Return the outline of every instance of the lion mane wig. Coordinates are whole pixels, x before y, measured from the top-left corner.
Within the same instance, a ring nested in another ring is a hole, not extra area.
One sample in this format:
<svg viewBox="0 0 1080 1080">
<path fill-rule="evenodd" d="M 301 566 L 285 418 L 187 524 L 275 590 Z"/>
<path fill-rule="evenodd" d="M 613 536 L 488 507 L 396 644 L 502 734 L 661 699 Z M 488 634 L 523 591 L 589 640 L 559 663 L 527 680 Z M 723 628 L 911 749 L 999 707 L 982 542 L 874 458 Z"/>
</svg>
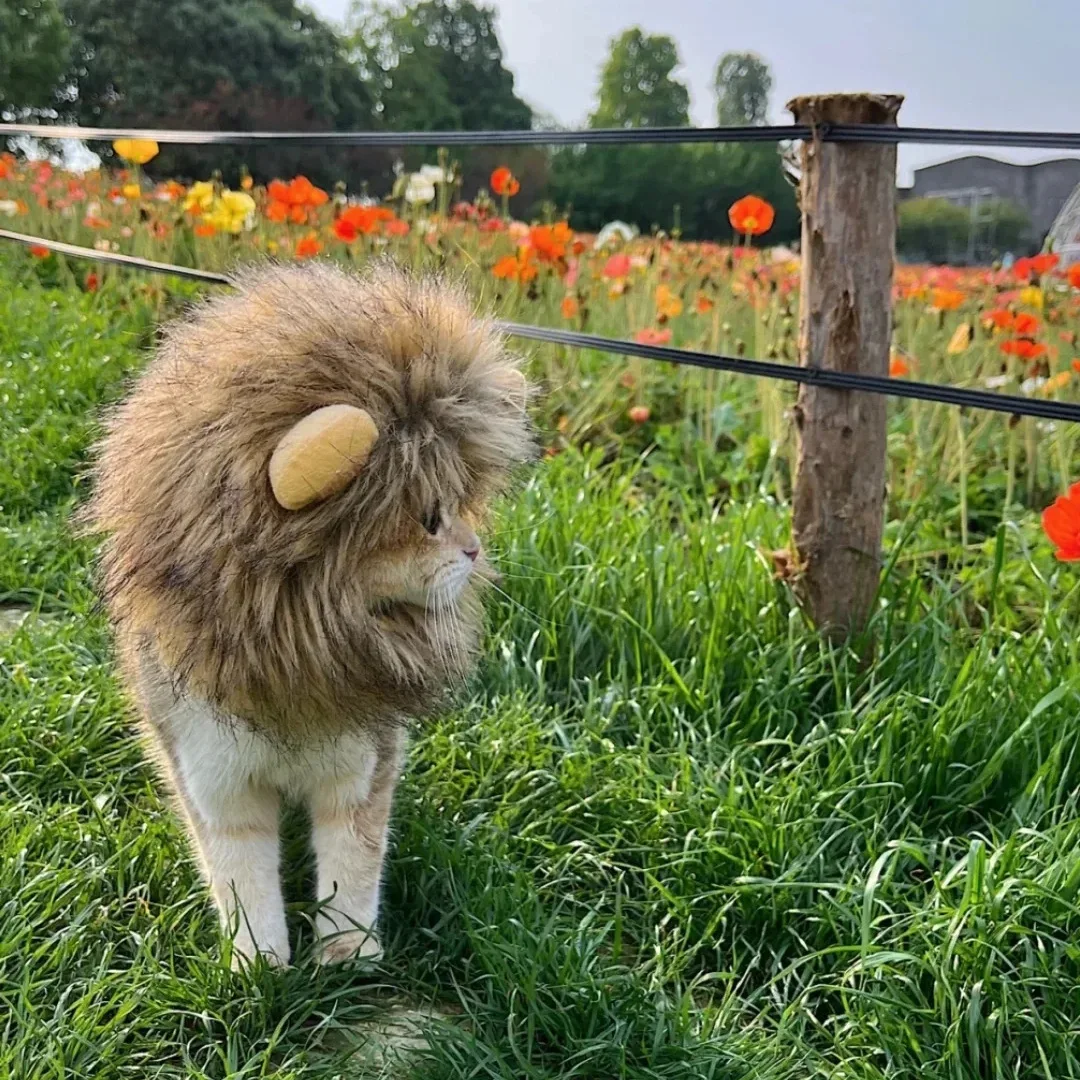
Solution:
<svg viewBox="0 0 1080 1080">
<path fill-rule="evenodd" d="M 327 734 L 415 715 L 436 705 L 447 684 L 466 672 L 480 636 L 479 573 L 470 580 L 451 618 L 437 619 L 411 605 L 384 602 L 378 589 L 381 566 L 407 553 L 432 506 L 450 505 L 471 525 L 482 520 L 490 500 L 534 449 L 519 364 L 491 323 L 475 314 L 464 290 L 436 277 L 413 276 L 386 262 L 358 274 L 326 265 L 264 266 L 239 273 L 235 291 L 207 301 L 170 328 L 130 396 L 109 416 L 84 521 L 102 536 L 102 587 L 130 682 L 149 664 L 177 689 L 279 737 L 316 730 Z M 344 416 L 347 445 L 335 447 L 339 467 L 306 488 L 305 459 L 294 460 L 292 490 L 272 469 L 304 423 Z"/>
</svg>

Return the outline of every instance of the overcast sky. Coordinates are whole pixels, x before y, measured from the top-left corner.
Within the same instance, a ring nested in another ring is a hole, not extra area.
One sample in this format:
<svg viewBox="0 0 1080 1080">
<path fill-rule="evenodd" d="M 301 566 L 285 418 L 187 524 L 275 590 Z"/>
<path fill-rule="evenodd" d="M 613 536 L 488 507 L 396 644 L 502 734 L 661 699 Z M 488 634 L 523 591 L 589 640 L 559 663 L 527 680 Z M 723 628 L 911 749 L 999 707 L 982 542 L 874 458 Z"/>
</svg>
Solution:
<svg viewBox="0 0 1080 1080">
<path fill-rule="evenodd" d="M 515 75 L 517 92 L 532 105 L 566 124 L 582 123 L 594 103 L 600 70 L 610 39 L 631 25 L 675 38 L 683 64 L 677 73 L 690 89 L 693 122 L 713 123 L 710 83 L 717 58 L 727 50 L 755 50 L 771 64 L 775 80 L 771 119 L 780 124 L 791 120 L 783 105 L 796 94 L 844 90 L 900 92 L 907 96 L 899 120 L 908 125 L 1076 131 L 1080 128 L 1080 4 L 1075 0 L 908 0 L 902 3 L 875 0 L 486 0 L 497 9 L 506 63 Z M 911 167 L 972 151 L 934 146 L 900 148 L 902 182 L 909 183 Z M 342 20 L 351 0 L 307 0 L 322 15 Z M 1010 160 L 1039 160 L 1056 154 L 992 150 L 993 155 Z"/>
</svg>

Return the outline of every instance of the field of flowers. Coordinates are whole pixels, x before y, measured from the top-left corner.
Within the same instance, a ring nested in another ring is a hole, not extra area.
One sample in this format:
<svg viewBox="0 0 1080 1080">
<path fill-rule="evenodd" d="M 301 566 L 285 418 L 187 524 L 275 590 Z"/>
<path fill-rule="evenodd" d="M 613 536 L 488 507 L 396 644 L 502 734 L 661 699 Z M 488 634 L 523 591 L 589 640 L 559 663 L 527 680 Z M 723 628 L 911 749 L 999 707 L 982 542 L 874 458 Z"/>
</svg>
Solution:
<svg viewBox="0 0 1080 1080">
<path fill-rule="evenodd" d="M 740 244 L 688 243 L 666 235 L 636 237 L 616 223 L 598 236 L 578 235 L 559 219 L 528 223 L 513 218 L 517 180 L 503 167 L 473 202 L 456 201 L 457 181 L 446 162 L 403 176 L 384 200 L 351 198 L 343 182 L 328 193 L 301 176 L 257 186 L 246 176 L 236 191 L 211 178 L 186 186 L 173 180 L 150 182 L 141 169 L 157 155 L 156 143 L 124 139 L 114 146 L 121 168 L 71 175 L 48 164 L 0 156 L 0 220 L 22 231 L 110 251 L 219 270 L 262 256 L 297 260 L 323 256 L 354 263 L 385 253 L 413 265 L 442 267 L 466 276 L 483 302 L 505 317 L 654 343 L 795 362 L 799 263 L 792 251 L 767 247 L 772 209 L 752 195 L 732 206 L 731 222 Z M 895 336 L 890 375 L 1072 400 L 1080 400 L 1080 265 L 1060 268 L 1056 255 L 1048 254 L 978 270 L 900 266 L 896 276 Z M 791 392 L 773 385 L 734 386 L 728 377 L 571 354 L 545 347 L 535 369 L 550 390 L 545 407 L 555 450 L 569 442 L 645 446 L 689 421 L 708 443 L 732 434 L 731 401 L 745 402 L 757 418 L 751 442 L 757 481 L 784 498 L 790 484 L 793 445 L 785 414 Z M 991 416 L 966 416 L 930 406 L 908 406 L 903 414 L 904 438 L 894 446 L 891 493 L 910 505 L 936 484 L 952 485 L 966 504 L 971 470 L 1005 477 L 999 503 L 1038 506 L 1068 486 L 1077 435 L 1066 426 Z M 34 250 L 41 279 L 94 291 L 118 274 L 92 265 L 68 263 L 43 248 Z M 967 545 L 970 506 L 959 513 L 959 539 Z"/>
<path fill-rule="evenodd" d="M 69 528 L 101 409 L 121 395 L 165 320 L 203 287 L 0 243 L 0 1077 L 339 1080 L 410 1075 L 435 1080 L 807 1080 L 967 1080 L 1080 1076 L 1080 758 L 1075 752 L 1080 680 L 1080 584 L 1067 560 L 1080 559 L 1080 493 L 1073 427 L 914 402 L 889 407 L 887 554 L 868 653 L 829 647 L 804 621 L 785 576 L 793 450 L 787 386 L 543 345 L 529 351 L 547 456 L 497 511 L 489 546 L 502 573 L 481 668 L 450 711 L 418 729 L 396 805 L 383 920 L 384 959 L 375 967 L 318 968 L 311 959 L 313 902 L 302 821 L 286 822 L 286 888 L 296 966 L 233 973 L 222 963 L 220 935 L 182 834 L 134 738 L 93 584 L 94 542 Z M 672 236 L 577 235 L 561 220 L 516 221 L 514 176 L 496 169 L 487 194 L 463 205 L 444 163 L 402 178 L 388 198 L 370 203 L 290 177 L 262 186 L 148 181 L 154 146 L 120 143 L 125 169 L 69 176 L 47 164 L 0 157 L 0 225 L 43 237 L 217 270 L 260 257 L 364 260 L 380 253 L 465 276 L 483 304 L 513 320 L 795 362 L 798 256 L 768 246 L 770 209 L 750 194 L 730 210 L 739 245 L 687 244 Z M 1080 272 L 1046 255 L 980 271 L 898 267 L 892 376 L 1080 399 Z"/>
</svg>

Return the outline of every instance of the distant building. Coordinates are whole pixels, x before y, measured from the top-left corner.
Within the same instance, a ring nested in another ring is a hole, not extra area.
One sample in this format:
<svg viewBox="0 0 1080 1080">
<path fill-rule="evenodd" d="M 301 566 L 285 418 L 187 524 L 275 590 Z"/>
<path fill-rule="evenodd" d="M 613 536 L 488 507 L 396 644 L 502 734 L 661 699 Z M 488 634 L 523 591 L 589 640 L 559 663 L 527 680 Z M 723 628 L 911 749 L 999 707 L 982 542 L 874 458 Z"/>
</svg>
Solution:
<svg viewBox="0 0 1080 1080">
<path fill-rule="evenodd" d="M 1006 199 L 1022 207 L 1030 218 L 1032 247 L 1040 246 L 1068 199 L 1080 184 L 1080 158 L 1062 158 L 1031 164 L 1014 164 L 979 155 L 971 155 L 916 169 L 912 187 L 901 191 L 904 198 L 943 198 L 972 210 L 973 221 L 978 218 L 979 206 L 991 200 Z"/>
</svg>

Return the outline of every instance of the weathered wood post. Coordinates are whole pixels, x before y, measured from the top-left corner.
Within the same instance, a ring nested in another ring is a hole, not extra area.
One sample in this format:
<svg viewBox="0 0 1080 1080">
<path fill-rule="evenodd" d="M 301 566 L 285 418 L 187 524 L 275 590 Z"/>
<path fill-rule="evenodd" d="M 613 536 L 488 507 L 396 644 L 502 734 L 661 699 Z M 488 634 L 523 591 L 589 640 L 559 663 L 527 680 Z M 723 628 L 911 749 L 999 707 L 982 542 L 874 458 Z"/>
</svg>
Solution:
<svg viewBox="0 0 1080 1080">
<path fill-rule="evenodd" d="M 888 375 L 896 221 L 896 144 L 826 142 L 815 136 L 804 142 L 801 155 L 802 262 L 799 333 L 800 365 L 838 371 Z M 799 439 L 793 522 L 800 598 L 821 632 L 839 640 L 866 627 L 879 579 L 885 491 L 886 401 L 882 396 L 803 385 L 794 412 Z M 868 123 L 896 126 L 902 95 L 834 94 L 796 98 L 787 105 L 797 123 L 816 128 L 823 124 Z"/>
</svg>

